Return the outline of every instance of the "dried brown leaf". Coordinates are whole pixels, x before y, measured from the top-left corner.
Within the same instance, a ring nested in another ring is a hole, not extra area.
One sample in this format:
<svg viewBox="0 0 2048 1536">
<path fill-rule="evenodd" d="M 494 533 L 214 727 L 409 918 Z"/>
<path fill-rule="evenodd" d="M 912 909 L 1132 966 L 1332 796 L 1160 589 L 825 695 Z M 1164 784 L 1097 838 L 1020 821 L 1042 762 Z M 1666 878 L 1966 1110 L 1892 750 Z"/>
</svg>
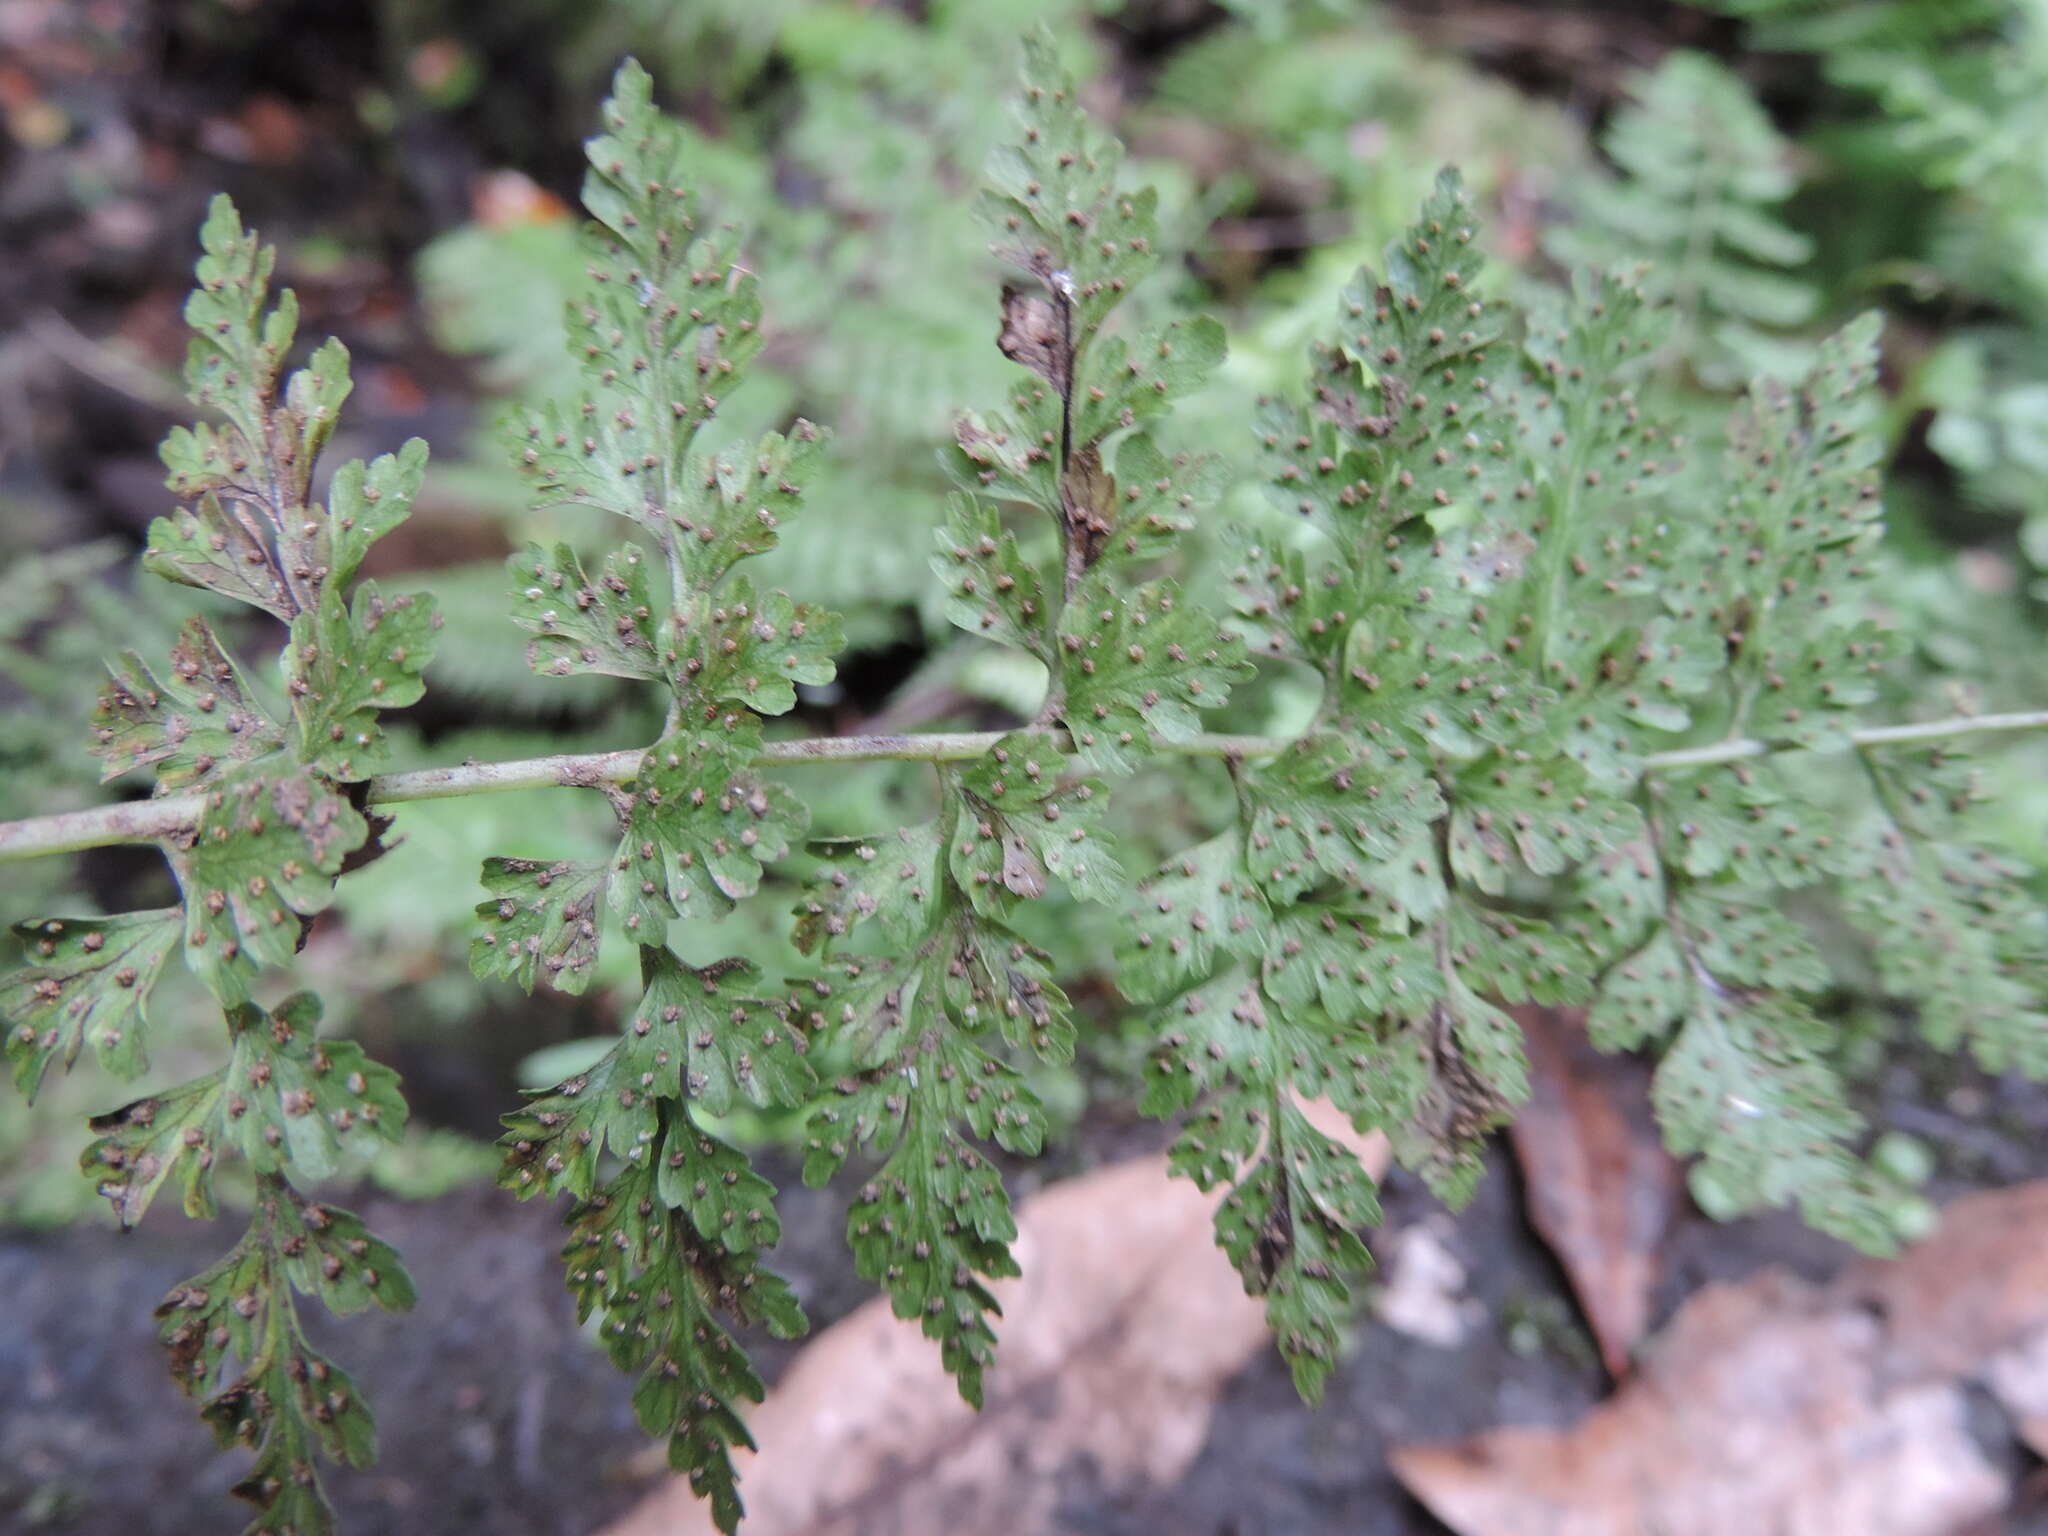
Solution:
<svg viewBox="0 0 2048 1536">
<path fill-rule="evenodd" d="M 1939 1232 L 1895 1261 L 1863 1261 L 1838 1282 L 1842 1300 L 1885 1316 L 1894 1347 L 1894 1370 L 1916 1376 L 1979 1379 L 2012 1418 L 2017 1432 L 2037 1453 L 2048 1457 L 2048 1180 L 1962 1198 L 1944 1207 Z"/>
<path fill-rule="evenodd" d="M 1268 1341 L 1263 1309 L 1213 1245 L 1214 1198 L 1168 1176 L 1164 1157 L 1147 1157 L 1054 1185 L 1021 1203 L 1016 1250 L 1024 1276 L 994 1286 L 1004 1314 L 1001 1345 L 980 1416 L 960 1401 L 929 1342 L 876 1299 L 827 1330 L 806 1348 L 749 1423 L 761 1452 L 740 1457 L 749 1536 L 977 1536 L 1057 1529 L 1062 1469 L 1085 1457 L 1111 1489 L 1171 1483 L 1191 1464 L 1207 1437 L 1214 1404 L 1225 1383 Z M 653 1494 L 606 1536 L 712 1536 L 709 1512 L 678 1479 Z M 1307 1106 L 1322 1128 L 1355 1144 L 1374 1178 L 1387 1168 L 1386 1143 L 1378 1136 L 1360 1138 L 1323 1106 Z"/>
<path fill-rule="evenodd" d="M 1389 1460 L 1403 1484 L 1460 1536 L 1719 1536 L 1755 1531 L 1785 1536 L 1942 1536 L 2003 1503 L 2006 1486 L 1969 1435 L 1965 1397 L 1956 1385 L 1888 1383 L 1882 1325 L 1867 1313 L 1832 1305 L 1820 1289 L 1775 1270 L 1745 1284 L 1713 1286 L 1694 1297 L 1625 1390 L 1572 1430 L 1503 1428 L 1457 1444 L 1397 1449 Z"/>
<path fill-rule="evenodd" d="M 1611 1376 L 1626 1375 L 1633 1350 L 1648 1326 L 1660 1242 L 1668 1228 L 1680 1187 L 1677 1166 L 1663 1149 L 1651 1118 L 1647 1070 L 1631 1059 L 1597 1053 L 1586 1039 L 1583 1008 L 1525 1007 L 1514 1011 L 1524 1033 L 1532 1094 L 1511 1125 L 1512 1142 L 1524 1175 L 1529 1219 L 1566 1270 Z"/>
<path fill-rule="evenodd" d="M 2048 1425 L 2048 1181 L 1966 1198 L 1947 1209 L 1941 1230 L 1901 1260 L 1860 1262 L 1832 1285 L 1814 1285 L 1778 1271 L 1699 1292 L 1643 1358 L 1637 1377 L 1579 1425 L 1563 1430 L 1502 1428 L 1457 1444 L 1401 1448 L 1390 1460 L 1401 1481 L 1461 1536 L 1715 1536 L 1754 1531 L 1783 1536 L 1947 1536 L 2006 1507 L 2011 1490 L 1970 1433 L 1969 1389 L 1980 1382 L 2001 1402 L 2030 1441 Z"/>
<path fill-rule="evenodd" d="M 1067 393 L 1072 365 L 1072 346 L 1069 326 L 1052 298 L 1007 284 L 1002 288 L 1002 319 L 996 344 L 1003 355 L 1039 374 L 1061 394 Z"/>
</svg>

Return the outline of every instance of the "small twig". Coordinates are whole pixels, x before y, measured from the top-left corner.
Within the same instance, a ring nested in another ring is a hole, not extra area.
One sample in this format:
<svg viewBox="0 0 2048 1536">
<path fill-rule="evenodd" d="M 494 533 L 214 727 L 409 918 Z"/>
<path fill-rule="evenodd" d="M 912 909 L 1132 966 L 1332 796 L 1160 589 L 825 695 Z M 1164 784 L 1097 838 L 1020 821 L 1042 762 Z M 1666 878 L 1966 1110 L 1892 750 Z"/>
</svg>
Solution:
<svg viewBox="0 0 2048 1536">
<path fill-rule="evenodd" d="M 179 384 L 155 369 L 80 331 L 55 310 L 43 309 L 30 313 L 23 326 L 27 333 L 51 355 L 107 389 L 174 416 L 190 416 L 193 408 Z"/>
<path fill-rule="evenodd" d="M 1933 741 L 1969 734 L 2012 732 L 2048 728 L 2048 710 L 1961 717 L 1907 725 L 1867 728 L 1849 733 L 1850 744 L 1860 749 Z M 1737 738 L 1703 746 L 1650 755 L 1643 761 L 1647 771 L 1662 771 L 1721 763 L 1793 749 L 1784 745 L 1747 738 Z"/>
<path fill-rule="evenodd" d="M 644 752 L 628 750 L 607 753 L 565 754 L 494 763 L 470 763 L 382 775 L 368 781 L 366 803 L 382 805 L 547 787 L 594 787 L 627 783 L 637 776 Z M 204 807 L 204 795 L 192 794 L 120 804 L 0 823 L 0 863 L 116 844 L 161 841 L 194 827 Z M 755 760 L 763 766 L 876 761 L 961 762 L 982 757 L 1009 732 L 988 731 L 819 737 L 768 743 Z M 1911 725 L 1875 727 L 1850 734 L 1856 748 L 1884 747 L 1967 735 L 2048 729 L 2048 710 L 1943 719 Z M 1162 754 L 1240 759 L 1269 756 L 1284 750 L 1298 738 L 1202 733 L 1183 741 L 1153 740 Z M 1742 738 L 1648 756 L 1643 767 L 1650 772 L 1705 766 L 1788 750 L 1784 745 Z M 1033 727 L 1036 734 L 1063 735 L 1057 728 Z"/>
</svg>

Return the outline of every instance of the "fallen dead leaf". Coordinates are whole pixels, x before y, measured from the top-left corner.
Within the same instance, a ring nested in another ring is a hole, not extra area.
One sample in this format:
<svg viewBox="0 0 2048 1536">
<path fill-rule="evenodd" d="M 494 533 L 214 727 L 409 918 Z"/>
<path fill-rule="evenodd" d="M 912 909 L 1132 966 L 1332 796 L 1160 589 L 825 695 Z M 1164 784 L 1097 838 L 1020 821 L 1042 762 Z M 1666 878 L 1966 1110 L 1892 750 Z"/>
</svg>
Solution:
<svg viewBox="0 0 2048 1536">
<path fill-rule="evenodd" d="M 1968 1388 L 1979 1383 L 1997 1396 L 2029 1439 L 2044 1433 L 2041 1411 L 2048 1406 L 2048 1181 L 1967 1198 L 1947 1208 L 1940 1231 L 1900 1260 L 1859 1262 L 1831 1285 L 1815 1285 L 1778 1271 L 1699 1292 L 1644 1355 L 1637 1377 L 1578 1426 L 1565 1430 L 1502 1428 L 1457 1444 L 1403 1448 L 1390 1458 L 1399 1478 L 1461 1536 L 1722 1536 L 1759 1531 L 1781 1536 L 1948 1536 L 2005 1508 L 2011 1490 L 1968 1431 Z"/>
<path fill-rule="evenodd" d="M 1163 1156 L 1111 1166 L 1051 1187 L 1021 1203 L 1017 1252 L 1024 1274 L 994 1287 L 1004 1311 L 997 1362 L 986 1378 L 986 1409 L 978 1416 L 960 1400 L 932 1345 L 878 1298 L 828 1329 L 806 1348 L 749 1423 L 761 1451 L 740 1457 L 748 1536 L 857 1536 L 881 1530 L 900 1536 L 1000 1536 L 1056 1528 L 1062 1470 L 1085 1458 L 1110 1488 L 1172 1483 L 1203 1446 L 1219 1390 L 1268 1340 L 1262 1307 L 1213 1244 L 1214 1199 L 1168 1175 Z M 707 1510 L 678 1478 L 663 1485 L 605 1536 L 711 1536 Z M 1310 1106 L 1322 1129 L 1353 1144 L 1376 1179 L 1389 1160 L 1383 1137 L 1359 1138 L 1337 1117 Z"/>
<path fill-rule="evenodd" d="M 1638 1062 L 1597 1052 L 1585 1037 L 1583 1009 L 1524 1007 L 1514 1011 L 1525 1037 L 1532 1093 L 1509 1129 L 1523 1173 L 1529 1219 L 1562 1264 L 1597 1342 L 1605 1368 L 1618 1380 L 1628 1372 L 1632 1351 L 1647 1328 L 1660 1246 L 1674 1211 L 1680 1187 L 1678 1167 L 1662 1147 L 1650 1117 L 1647 1072 Z"/>
<path fill-rule="evenodd" d="M 1944 1207 L 1939 1232 L 1894 1262 L 1866 1261 L 1855 1265 L 1839 1283 L 1845 1301 L 1874 1309 L 1887 1320 L 1894 1346 L 1893 1369 L 1911 1376 L 1967 1378 L 1980 1381 L 2011 1416 L 2021 1436 L 2037 1454 L 2048 1456 L 2048 1181 L 1965 1197 Z"/>
<path fill-rule="evenodd" d="M 1503 1428 L 1456 1445 L 1405 1447 L 1389 1457 L 1397 1477 L 1460 1536 L 1728 1536 L 1756 1531 L 1782 1536 L 1941 1536 L 2000 1505 L 2006 1486 L 1967 1433 L 1964 1396 L 1952 1386 L 1922 1385 L 1886 1389 L 1881 1325 L 1870 1315 L 1830 1305 L 1819 1290 L 1779 1271 L 1747 1284 L 1711 1287 L 1694 1298 L 1631 1384 L 1574 1430 Z"/>
</svg>

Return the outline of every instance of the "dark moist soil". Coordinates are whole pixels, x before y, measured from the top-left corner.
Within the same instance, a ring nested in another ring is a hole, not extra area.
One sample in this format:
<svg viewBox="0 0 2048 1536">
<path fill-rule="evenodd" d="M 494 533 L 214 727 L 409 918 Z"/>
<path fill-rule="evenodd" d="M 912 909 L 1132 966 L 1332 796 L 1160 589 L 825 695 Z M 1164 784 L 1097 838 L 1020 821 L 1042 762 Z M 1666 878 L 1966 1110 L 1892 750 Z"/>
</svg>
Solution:
<svg viewBox="0 0 2048 1536">
<path fill-rule="evenodd" d="M 576 1324 L 558 1259 L 560 1208 L 473 1189 L 421 1204 L 369 1197 L 357 1209 L 403 1252 L 420 1294 L 414 1313 L 328 1322 L 315 1306 L 304 1310 L 318 1341 L 345 1363 L 376 1408 L 381 1459 L 369 1473 L 334 1473 L 329 1486 L 351 1529 L 410 1536 L 517 1530 L 537 1536 L 588 1531 L 644 1492 L 648 1460 L 629 1405 L 630 1386 Z M 1366 1324 L 1317 1413 L 1302 1407 L 1277 1356 L 1263 1356 L 1224 1392 L 1207 1446 L 1183 1483 L 1136 1499 L 1104 1488 L 1085 1463 L 1069 1468 L 1061 1530 L 1112 1534 L 1321 1532 L 1384 1536 L 1442 1530 L 1392 1483 L 1383 1459 L 1390 1444 L 1463 1435 L 1502 1422 L 1565 1423 L 1602 1394 L 1601 1375 L 1559 1348 L 1523 1356 L 1508 1348 L 1500 1318 L 1534 1310 L 1573 1327 L 1555 1267 L 1520 1223 L 1518 1182 L 1502 1156 L 1450 1237 L 1486 1314 L 1461 1347 L 1445 1350 Z M 248 1464 L 245 1452 L 219 1452 L 165 1372 L 150 1312 L 172 1286 L 229 1247 L 239 1229 L 230 1217 L 208 1227 L 160 1211 L 129 1235 L 98 1228 L 0 1237 L 0 1293 L 9 1299 L 0 1363 L 0 1528 L 175 1534 L 230 1528 L 226 1491 Z M 819 1327 L 866 1299 L 842 1243 L 843 1197 L 804 1189 L 784 1171 L 782 1264 Z M 1388 1236 L 1438 1208 L 1411 1182 L 1397 1177 L 1387 1189 Z M 1767 1241 L 1752 1263 L 1778 1257 L 1766 1227 L 1718 1229 L 1716 1260 L 1732 1266 L 1750 1234 Z M 771 1379 L 787 1362 L 792 1346 L 748 1341 Z M 1128 1143 L 1128 1132 L 1107 1128 L 1082 1140 Z"/>
<path fill-rule="evenodd" d="M 369 1472 L 332 1471 L 327 1485 L 350 1531 L 428 1536 L 517 1531 L 532 1536 L 578 1536 L 624 1510 L 647 1486 L 647 1444 L 630 1410 L 631 1380 L 616 1371 L 576 1321 L 559 1260 L 561 1207 L 476 1188 L 418 1204 L 371 1196 L 353 1207 L 402 1251 L 420 1296 L 412 1313 L 329 1320 L 316 1304 L 301 1309 L 314 1341 L 348 1368 L 378 1415 L 380 1457 Z M 159 1210 L 131 1234 L 101 1228 L 0 1236 L 0 1295 L 9 1298 L 0 1362 L 0 1529 L 175 1535 L 240 1528 L 226 1491 L 248 1466 L 246 1451 L 220 1451 L 167 1374 L 150 1313 L 167 1291 L 234 1243 L 238 1222 L 193 1223 Z M 783 1168 L 784 1264 L 817 1320 L 839 1316 L 867 1295 L 845 1257 L 838 1197 L 805 1189 Z M 796 1346 L 750 1339 L 757 1363 L 778 1373 Z"/>
<path fill-rule="evenodd" d="M 578 1326 L 559 1270 L 560 1208 L 478 1188 L 417 1204 L 367 1195 L 356 1208 L 403 1252 L 420 1291 L 415 1312 L 330 1321 L 314 1306 L 304 1312 L 317 1341 L 345 1363 L 376 1408 L 381 1460 L 369 1473 L 335 1472 L 329 1486 L 351 1529 L 397 1536 L 586 1533 L 639 1498 L 658 1465 L 630 1413 L 630 1386 Z M 1058 1531 L 1076 1536 L 1444 1536 L 1445 1529 L 1402 1492 L 1385 1465 L 1390 1447 L 1466 1436 L 1501 1424 L 1562 1425 L 1577 1421 L 1609 1391 L 1555 1261 L 1525 1225 L 1520 1178 L 1503 1144 L 1495 1146 L 1476 1198 L 1446 1226 L 1447 1245 L 1465 1269 L 1477 1320 L 1459 1345 L 1439 1348 L 1363 1318 L 1318 1410 L 1303 1407 L 1278 1356 L 1266 1351 L 1222 1392 L 1206 1445 L 1179 1485 L 1136 1493 L 1107 1487 L 1084 1460 L 1065 1468 Z M 202 1226 L 160 1209 L 132 1234 L 100 1228 L 0 1236 L 0 1295 L 8 1299 L 0 1372 L 0 1529 L 176 1535 L 234 1528 L 226 1491 L 247 1466 L 244 1452 L 220 1453 L 166 1374 L 149 1313 L 170 1288 L 228 1248 L 239 1230 L 231 1218 Z M 2048 1089 L 1987 1081 L 1943 1063 L 1938 1083 L 1905 1060 L 1878 1085 L 1869 1108 L 1878 1124 L 1910 1122 L 1938 1153 L 1937 1199 L 2048 1173 Z M 1821 1279 L 1852 1256 L 1787 1215 L 1717 1225 L 1687 1210 L 1664 1245 L 1658 1325 L 1703 1284 L 1742 1278 L 1772 1264 Z M 783 1242 L 776 1255 L 819 1328 L 869 1297 L 843 1246 L 843 1192 L 804 1189 L 786 1158 L 768 1157 L 763 1170 L 782 1187 Z M 1133 1153 L 1157 1140 L 1119 1112 L 1093 1115 L 1047 1169 L 1017 1170 L 1016 1190 Z M 1383 1189 L 1387 1225 L 1372 1237 L 1382 1254 L 1410 1222 L 1441 1221 L 1441 1206 L 1399 1172 Z M 1988 1453 L 2023 1483 L 2031 1469 L 1995 1410 L 1977 1427 Z M 746 1341 L 771 1383 L 798 1347 L 763 1338 Z M 2048 1517 L 2029 1514 L 2001 1530 L 2032 1531 Z"/>
</svg>

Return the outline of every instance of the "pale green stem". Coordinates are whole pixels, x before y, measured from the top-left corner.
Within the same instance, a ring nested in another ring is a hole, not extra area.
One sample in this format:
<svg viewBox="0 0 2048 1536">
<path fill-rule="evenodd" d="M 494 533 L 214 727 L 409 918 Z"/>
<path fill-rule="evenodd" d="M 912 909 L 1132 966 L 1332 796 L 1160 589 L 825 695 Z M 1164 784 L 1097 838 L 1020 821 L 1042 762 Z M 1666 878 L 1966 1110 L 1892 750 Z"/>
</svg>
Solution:
<svg viewBox="0 0 2048 1536">
<path fill-rule="evenodd" d="M 565 754 L 504 762 L 463 764 L 382 775 L 368 781 L 366 801 L 373 806 L 545 787 L 593 787 L 630 782 L 638 775 L 644 751 L 628 750 L 607 753 Z M 0 823 L 0 863 L 109 845 L 163 841 L 191 830 L 204 809 L 205 795 L 198 793 L 118 804 Z M 762 767 L 874 761 L 958 762 L 979 759 L 1010 731 L 808 738 L 767 743 L 755 760 Z M 2048 710 L 1953 718 L 1851 732 L 1850 743 L 1858 748 L 1906 745 L 1968 735 L 2048 729 Z M 1203 733 L 1182 741 L 1154 738 L 1153 748 L 1164 755 L 1246 759 L 1274 755 L 1297 738 Z M 1752 738 L 1739 738 L 1651 755 L 1642 760 L 1646 772 L 1670 771 L 1768 755 L 1788 748 Z M 1061 730 L 1038 728 L 1024 734 L 1063 736 Z"/>
</svg>

